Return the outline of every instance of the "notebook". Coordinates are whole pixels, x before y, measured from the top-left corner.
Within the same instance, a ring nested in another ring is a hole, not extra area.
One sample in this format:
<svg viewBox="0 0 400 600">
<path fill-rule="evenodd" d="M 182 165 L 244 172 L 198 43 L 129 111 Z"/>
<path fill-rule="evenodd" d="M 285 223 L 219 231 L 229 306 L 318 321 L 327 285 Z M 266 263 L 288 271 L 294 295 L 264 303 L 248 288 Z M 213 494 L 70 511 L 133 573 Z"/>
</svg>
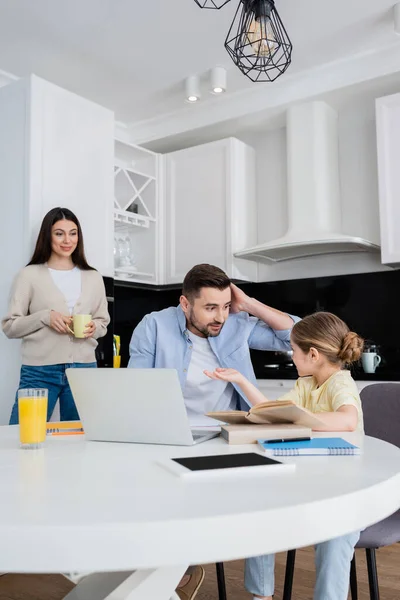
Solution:
<svg viewBox="0 0 400 600">
<path fill-rule="evenodd" d="M 342 438 L 314 438 L 309 441 L 274 443 L 268 443 L 264 440 L 258 440 L 258 444 L 267 456 L 290 456 L 313 455 L 356 455 L 360 454 L 360 448 L 348 442 Z"/>
<path fill-rule="evenodd" d="M 46 431 L 47 435 L 55 436 L 62 435 L 83 435 L 84 433 L 81 421 L 63 421 L 61 422 L 48 422 L 47 424 Z"/>
</svg>

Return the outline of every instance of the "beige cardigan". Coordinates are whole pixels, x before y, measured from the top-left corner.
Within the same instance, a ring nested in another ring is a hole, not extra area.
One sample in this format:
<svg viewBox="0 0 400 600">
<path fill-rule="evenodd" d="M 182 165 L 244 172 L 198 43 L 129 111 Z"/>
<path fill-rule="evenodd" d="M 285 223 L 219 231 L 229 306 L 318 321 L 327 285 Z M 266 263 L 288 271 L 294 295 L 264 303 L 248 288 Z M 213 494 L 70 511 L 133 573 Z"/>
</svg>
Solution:
<svg viewBox="0 0 400 600">
<path fill-rule="evenodd" d="M 68 316 L 69 312 L 64 296 L 53 281 L 48 269 L 45 265 L 30 265 L 20 271 L 13 284 L 10 300 L 9 313 L 2 321 L 2 329 L 8 338 L 22 338 L 22 364 L 33 366 L 73 363 L 88 363 L 95 362 L 95 349 L 98 343 L 93 339 L 105 336 L 110 319 L 108 312 L 104 284 L 101 275 L 95 270 L 81 270 L 81 295 L 74 308 L 73 313 L 91 314 L 96 327 L 94 338 L 82 339 L 78 339 L 68 334 L 61 334 L 50 328 L 50 313 L 52 309 Z"/>
</svg>

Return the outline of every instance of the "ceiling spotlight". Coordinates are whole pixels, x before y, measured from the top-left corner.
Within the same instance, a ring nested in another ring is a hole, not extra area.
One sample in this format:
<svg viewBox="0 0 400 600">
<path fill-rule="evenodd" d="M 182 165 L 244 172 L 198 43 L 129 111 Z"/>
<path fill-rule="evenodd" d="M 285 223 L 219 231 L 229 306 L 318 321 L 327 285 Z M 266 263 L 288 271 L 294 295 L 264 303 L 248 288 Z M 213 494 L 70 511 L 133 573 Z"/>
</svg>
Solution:
<svg viewBox="0 0 400 600">
<path fill-rule="evenodd" d="M 220 94 L 226 91 L 227 83 L 227 74 L 225 68 L 220 66 L 218 66 L 211 69 L 210 73 L 211 93 L 216 94 Z"/>
<path fill-rule="evenodd" d="M 186 100 L 191 103 L 197 102 L 200 98 L 199 80 L 197 76 L 190 76 L 186 79 L 185 84 Z"/>
<path fill-rule="evenodd" d="M 225 46 L 233 61 L 243 74 L 255 82 L 262 81 L 273 81 L 287 70 L 291 62 L 292 45 L 282 21 L 276 9 L 274 0 L 241 0 L 239 4 L 233 21 L 225 41 Z"/>
<path fill-rule="evenodd" d="M 219 9 L 221 8 L 231 0 L 195 0 L 196 4 L 201 8 L 212 9 Z"/>
</svg>

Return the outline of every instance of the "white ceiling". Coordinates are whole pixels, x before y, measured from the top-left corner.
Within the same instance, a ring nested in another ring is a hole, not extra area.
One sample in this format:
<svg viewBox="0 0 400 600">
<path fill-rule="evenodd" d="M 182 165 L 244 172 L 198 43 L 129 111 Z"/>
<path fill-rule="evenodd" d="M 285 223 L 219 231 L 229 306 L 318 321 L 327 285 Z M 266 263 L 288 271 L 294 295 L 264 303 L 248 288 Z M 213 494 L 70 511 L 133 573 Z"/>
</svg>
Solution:
<svg viewBox="0 0 400 600">
<path fill-rule="evenodd" d="M 189 74 L 206 74 L 207 70 L 218 64 L 228 67 L 228 96 L 251 87 L 273 86 L 273 83 L 251 83 L 232 65 L 223 44 L 238 2 L 233 0 L 220 11 L 201 10 L 193 0 L 0 0 L 0 68 L 18 76 L 33 73 L 115 110 L 117 119 L 131 123 L 179 110 L 196 110 L 196 106 L 189 106 L 184 102 L 183 81 Z M 386 47 L 395 41 L 392 13 L 393 0 L 276 0 L 276 5 L 294 45 L 293 62 L 287 73 L 291 74 L 333 61 Z M 224 102 L 223 98 L 216 99 L 207 93 L 205 79 L 202 103 Z"/>
</svg>

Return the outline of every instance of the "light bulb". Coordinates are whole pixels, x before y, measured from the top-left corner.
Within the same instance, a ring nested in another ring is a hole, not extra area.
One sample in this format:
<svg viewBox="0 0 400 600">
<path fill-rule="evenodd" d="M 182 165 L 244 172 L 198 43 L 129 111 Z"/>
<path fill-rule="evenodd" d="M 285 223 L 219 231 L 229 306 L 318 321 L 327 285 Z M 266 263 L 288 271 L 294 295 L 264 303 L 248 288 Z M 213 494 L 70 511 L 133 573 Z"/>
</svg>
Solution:
<svg viewBox="0 0 400 600">
<path fill-rule="evenodd" d="M 227 76 L 226 69 L 221 66 L 217 66 L 210 70 L 210 89 L 211 93 L 216 94 L 216 95 L 221 94 L 226 91 L 227 85 Z"/>
<path fill-rule="evenodd" d="M 190 103 L 196 103 L 200 98 L 199 80 L 197 76 L 190 76 L 185 80 L 186 101 Z"/>
<path fill-rule="evenodd" d="M 271 57 L 278 48 L 279 44 L 276 40 L 270 19 L 266 16 L 261 16 L 261 17 L 253 19 L 247 32 L 247 37 L 256 55 L 260 57 Z"/>
</svg>

